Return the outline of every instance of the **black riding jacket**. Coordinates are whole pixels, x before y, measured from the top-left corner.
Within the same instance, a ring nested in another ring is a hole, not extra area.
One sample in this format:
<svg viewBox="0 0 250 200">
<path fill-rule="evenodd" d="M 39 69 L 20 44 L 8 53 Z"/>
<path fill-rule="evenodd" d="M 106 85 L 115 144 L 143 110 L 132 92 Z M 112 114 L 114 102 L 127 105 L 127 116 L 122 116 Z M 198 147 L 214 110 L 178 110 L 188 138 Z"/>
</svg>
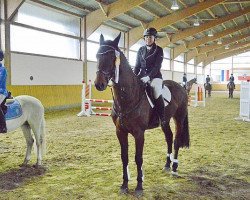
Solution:
<svg viewBox="0 0 250 200">
<path fill-rule="evenodd" d="M 187 82 L 187 77 L 185 76 L 183 76 L 183 82 L 187 83 L 185 82 Z"/>
<path fill-rule="evenodd" d="M 234 82 L 234 77 L 232 76 L 230 76 L 229 80 L 230 82 Z"/>
<path fill-rule="evenodd" d="M 210 77 L 207 77 L 206 79 L 206 83 L 210 83 Z"/>
<path fill-rule="evenodd" d="M 148 51 L 146 46 L 141 47 L 138 52 L 137 55 L 136 64 L 134 69 L 134 73 L 138 76 L 140 77 L 149 76 L 151 80 L 155 78 L 161 78 L 162 80 L 162 75 L 160 71 L 162 65 L 163 57 L 163 49 L 155 44 L 153 44 L 152 48 L 149 50 Z"/>
</svg>

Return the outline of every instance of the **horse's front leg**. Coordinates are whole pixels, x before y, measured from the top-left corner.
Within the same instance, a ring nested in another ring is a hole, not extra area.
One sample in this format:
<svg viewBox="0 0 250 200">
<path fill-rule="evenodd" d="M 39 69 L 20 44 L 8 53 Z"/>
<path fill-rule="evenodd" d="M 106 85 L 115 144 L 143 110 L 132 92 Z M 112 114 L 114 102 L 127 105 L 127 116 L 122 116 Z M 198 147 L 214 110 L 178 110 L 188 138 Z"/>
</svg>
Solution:
<svg viewBox="0 0 250 200">
<path fill-rule="evenodd" d="M 141 196 L 143 192 L 143 188 L 142 184 L 143 180 L 143 173 L 142 168 L 143 160 L 143 156 L 144 138 L 144 131 L 143 131 L 135 137 L 136 151 L 135 160 L 137 167 L 137 186 L 135 190 L 136 197 L 137 196 Z"/>
<path fill-rule="evenodd" d="M 120 143 L 121 151 L 121 156 L 123 167 L 123 182 L 120 188 L 120 193 L 124 194 L 128 193 L 128 182 L 129 178 L 128 165 L 128 133 L 123 131 L 118 128 L 117 128 L 116 132 L 118 139 Z"/>
</svg>

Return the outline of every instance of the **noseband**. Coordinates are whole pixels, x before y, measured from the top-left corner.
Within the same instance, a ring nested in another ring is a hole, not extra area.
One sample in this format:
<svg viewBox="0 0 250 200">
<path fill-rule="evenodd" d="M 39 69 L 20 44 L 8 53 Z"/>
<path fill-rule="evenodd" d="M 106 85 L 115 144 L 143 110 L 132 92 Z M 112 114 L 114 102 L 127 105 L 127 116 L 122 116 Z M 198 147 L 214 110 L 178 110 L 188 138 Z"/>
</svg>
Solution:
<svg viewBox="0 0 250 200">
<path fill-rule="evenodd" d="M 115 53 L 116 58 L 115 63 L 115 67 L 116 65 L 115 69 L 108 72 L 104 71 L 105 70 L 98 69 L 96 73 L 99 74 L 99 73 L 103 74 L 106 79 L 109 80 L 112 78 L 113 72 L 115 76 L 115 78 L 114 82 L 117 83 L 118 83 L 119 79 L 119 74 L 120 58 L 120 52 L 113 47 L 114 46 L 106 45 L 101 45 L 100 48 L 103 47 L 109 47 L 109 49 L 106 49 L 108 50 L 102 52 L 98 52 L 97 54 L 102 55 L 107 53 L 111 51 Z"/>
</svg>

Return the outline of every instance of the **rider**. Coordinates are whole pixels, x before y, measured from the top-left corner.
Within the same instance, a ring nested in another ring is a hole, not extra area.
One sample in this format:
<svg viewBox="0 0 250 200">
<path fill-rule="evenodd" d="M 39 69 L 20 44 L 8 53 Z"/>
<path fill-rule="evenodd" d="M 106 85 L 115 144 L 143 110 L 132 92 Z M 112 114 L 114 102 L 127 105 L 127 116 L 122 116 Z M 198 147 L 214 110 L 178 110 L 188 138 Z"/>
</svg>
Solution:
<svg viewBox="0 0 250 200">
<path fill-rule="evenodd" d="M 210 85 L 210 79 L 209 75 L 207 75 L 206 80 L 206 84 Z"/>
<path fill-rule="evenodd" d="M 134 73 L 141 78 L 141 81 L 145 83 L 149 83 L 153 90 L 153 93 L 155 101 L 156 110 L 160 118 L 162 126 L 163 124 L 163 127 L 166 123 L 164 112 L 164 101 L 162 95 L 162 87 L 163 81 L 161 71 L 160 71 L 163 59 L 163 49 L 160 47 L 156 45 L 155 40 L 157 37 L 157 30 L 154 28 L 148 28 L 144 31 L 143 35 L 146 45 L 141 47 L 140 48 L 137 54 L 136 64 L 134 69 Z"/>
<path fill-rule="evenodd" d="M 184 73 L 183 78 L 183 84 L 185 89 L 186 89 L 187 81 L 186 73 Z"/>
<path fill-rule="evenodd" d="M 2 63 L 1 62 L 4 58 L 4 54 L 2 50 L 0 50 L 0 104 L 2 104 L 2 103 L 5 99 L 8 94 L 6 87 L 6 83 L 7 73 L 6 69 Z M 0 133 L 6 133 L 7 131 L 5 117 L 1 107 L 0 105 Z"/>
<path fill-rule="evenodd" d="M 234 77 L 232 73 L 229 79 L 229 81 L 231 84 L 232 82 L 235 90 L 235 88 Z"/>
</svg>

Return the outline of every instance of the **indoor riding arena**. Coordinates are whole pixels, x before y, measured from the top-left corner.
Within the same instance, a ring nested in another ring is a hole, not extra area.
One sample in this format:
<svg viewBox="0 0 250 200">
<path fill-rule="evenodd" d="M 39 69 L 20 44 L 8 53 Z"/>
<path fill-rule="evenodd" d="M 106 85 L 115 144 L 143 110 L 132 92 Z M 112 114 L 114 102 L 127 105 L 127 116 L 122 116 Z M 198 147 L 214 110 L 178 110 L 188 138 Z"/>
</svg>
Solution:
<svg viewBox="0 0 250 200">
<path fill-rule="evenodd" d="M 59 199 L 63 200 L 84 199 L 120 199 L 177 200 L 250 199 L 250 20 L 250 0 L 224 0 L 22 0 L 1 0 L 0 103 L 0 199 L 7 200 Z"/>
</svg>

